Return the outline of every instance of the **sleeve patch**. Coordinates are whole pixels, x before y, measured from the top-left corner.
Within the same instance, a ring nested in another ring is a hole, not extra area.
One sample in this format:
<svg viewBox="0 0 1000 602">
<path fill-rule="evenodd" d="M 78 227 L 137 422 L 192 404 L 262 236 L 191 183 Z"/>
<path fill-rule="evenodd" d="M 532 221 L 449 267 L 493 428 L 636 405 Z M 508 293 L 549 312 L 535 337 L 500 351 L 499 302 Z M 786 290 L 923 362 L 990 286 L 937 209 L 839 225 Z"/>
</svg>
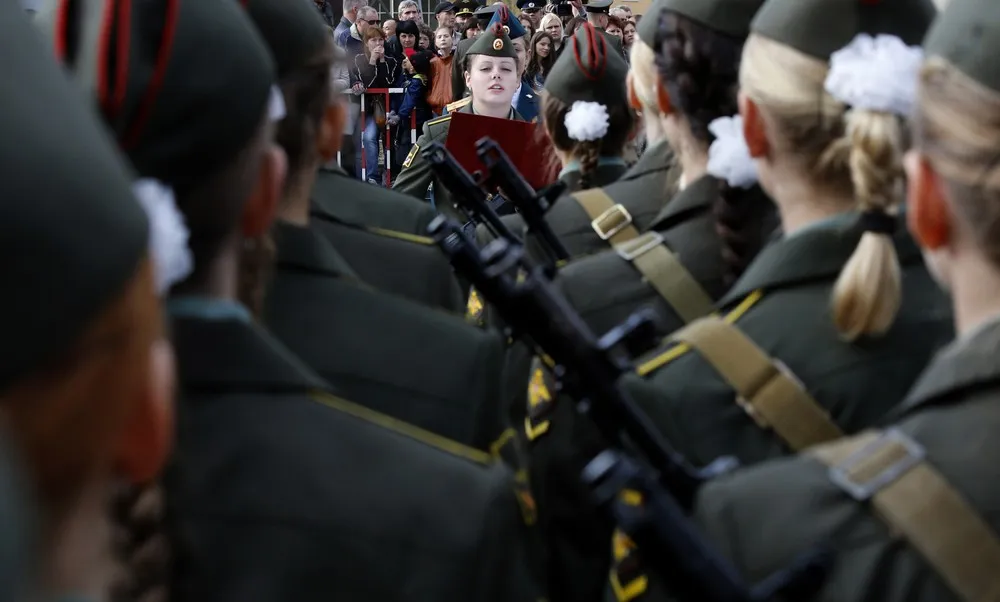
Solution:
<svg viewBox="0 0 1000 602">
<path fill-rule="evenodd" d="M 483 315 L 485 306 L 477 290 L 472 289 L 467 302 L 466 317 L 467 321 L 478 326 L 484 326 Z"/>
<path fill-rule="evenodd" d="M 551 427 L 550 421 L 546 417 L 553 407 L 554 400 L 548 380 L 548 374 L 544 367 L 538 365 L 538 361 L 536 358 L 534 371 L 528 384 L 528 401 L 527 416 L 525 420 L 525 434 L 528 441 L 534 441 L 546 433 Z"/>
<path fill-rule="evenodd" d="M 406 157 L 402 165 L 403 169 L 408 168 L 412 165 L 412 163 L 420 149 L 419 144 L 414 144 L 409 152 Z"/>
</svg>

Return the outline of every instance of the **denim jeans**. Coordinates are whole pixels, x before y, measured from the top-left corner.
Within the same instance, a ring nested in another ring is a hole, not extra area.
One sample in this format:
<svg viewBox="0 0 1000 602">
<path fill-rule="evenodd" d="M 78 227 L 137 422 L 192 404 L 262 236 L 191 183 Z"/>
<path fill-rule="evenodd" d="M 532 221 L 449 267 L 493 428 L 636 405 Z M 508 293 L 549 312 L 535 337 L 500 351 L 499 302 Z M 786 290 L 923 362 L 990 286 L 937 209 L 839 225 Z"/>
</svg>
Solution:
<svg viewBox="0 0 1000 602">
<path fill-rule="evenodd" d="M 369 114 L 364 114 L 365 121 L 362 133 L 362 142 L 364 150 L 365 160 L 365 180 L 374 180 L 382 186 L 381 175 L 379 171 L 378 161 L 379 149 L 379 138 L 380 132 L 373 115 Z M 359 153 L 357 161 L 359 167 L 358 172 L 360 176 L 361 157 Z"/>
</svg>

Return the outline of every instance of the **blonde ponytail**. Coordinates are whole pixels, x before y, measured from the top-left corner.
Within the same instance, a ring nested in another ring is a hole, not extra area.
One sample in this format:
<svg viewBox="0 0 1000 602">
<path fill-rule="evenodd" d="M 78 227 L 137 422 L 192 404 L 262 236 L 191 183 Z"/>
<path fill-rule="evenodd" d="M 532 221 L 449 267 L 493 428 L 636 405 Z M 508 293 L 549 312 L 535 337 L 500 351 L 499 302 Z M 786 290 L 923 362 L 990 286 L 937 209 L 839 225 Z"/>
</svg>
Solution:
<svg viewBox="0 0 1000 602">
<path fill-rule="evenodd" d="M 901 303 L 901 271 L 890 231 L 866 229 L 851 257 L 842 270 L 833 290 L 833 317 L 837 329 L 847 340 L 852 341 L 863 335 L 881 335 L 891 327 Z M 852 110 L 845 117 L 845 138 L 850 143 L 849 166 L 857 203 L 862 215 L 888 216 L 894 214 L 902 195 L 904 173 L 902 168 L 903 140 L 902 124 L 894 114 L 880 112 Z"/>
</svg>

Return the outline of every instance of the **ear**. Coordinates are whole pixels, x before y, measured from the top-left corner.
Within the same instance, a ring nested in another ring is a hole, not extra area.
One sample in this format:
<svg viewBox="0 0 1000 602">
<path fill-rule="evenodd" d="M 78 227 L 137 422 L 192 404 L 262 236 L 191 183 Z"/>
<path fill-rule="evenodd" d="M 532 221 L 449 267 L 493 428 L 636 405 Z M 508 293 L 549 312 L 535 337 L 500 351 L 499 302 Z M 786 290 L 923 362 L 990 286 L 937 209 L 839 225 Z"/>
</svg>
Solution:
<svg viewBox="0 0 1000 602">
<path fill-rule="evenodd" d="M 283 150 L 278 145 L 271 143 L 262 158 L 257 182 L 244 209 L 242 225 L 242 234 L 245 239 L 252 239 L 259 238 L 268 232 L 275 218 L 278 205 L 281 198 L 287 170 L 287 158 Z"/>
<path fill-rule="evenodd" d="M 174 416 L 175 370 L 173 349 L 167 340 L 161 339 L 153 343 L 150 355 L 149 378 L 146 391 L 126 427 L 117 451 L 117 467 L 121 474 L 135 484 L 143 484 L 154 480 L 163 468 L 172 450 L 174 433 Z"/>
<path fill-rule="evenodd" d="M 335 158 L 341 147 L 346 120 L 345 100 L 338 98 L 333 100 L 325 109 L 321 120 L 317 144 L 317 151 L 323 163 L 327 163 Z"/>
<path fill-rule="evenodd" d="M 911 150 L 905 155 L 904 164 L 908 179 L 907 194 L 907 224 L 910 231 L 920 246 L 930 251 L 936 250 L 950 243 L 952 228 L 952 217 L 941 178 L 926 158 L 915 151 Z"/>
<path fill-rule="evenodd" d="M 660 113 L 665 116 L 669 115 L 673 112 L 672 107 L 672 102 L 668 92 L 663 84 L 662 79 L 658 78 L 657 89 L 657 103 Z"/>
<path fill-rule="evenodd" d="M 752 158 L 763 158 L 769 155 L 769 141 L 766 134 L 765 125 L 760 112 L 756 104 L 741 92 L 738 96 L 739 108 L 743 123 L 743 135 Z"/>
<path fill-rule="evenodd" d="M 465 85 L 467 89 L 471 89 L 471 75 L 470 71 L 466 70 L 464 73 Z"/>
</svg>

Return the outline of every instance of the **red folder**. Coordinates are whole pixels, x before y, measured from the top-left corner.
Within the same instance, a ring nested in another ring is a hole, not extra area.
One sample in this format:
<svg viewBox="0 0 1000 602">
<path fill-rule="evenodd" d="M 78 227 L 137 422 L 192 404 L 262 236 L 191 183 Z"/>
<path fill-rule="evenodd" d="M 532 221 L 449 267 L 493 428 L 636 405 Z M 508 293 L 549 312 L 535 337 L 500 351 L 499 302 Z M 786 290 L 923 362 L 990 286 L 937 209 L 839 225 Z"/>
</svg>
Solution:
<svg viewBox="0 0 1000 602">
<path fill-rule="evenodd" d="M 456 111 L 452 116 L 445 145 L 461 166 L 471 173 L 485 169 L 476 152 L 476 143 L 486 136 L 495 141 L 507 155 L 528 183 L 537 190 L 552 183 L 550 164 L 555 158 L 546 134 L 538 124 L 517 120 L 494 118 Z"/>
</svg>

